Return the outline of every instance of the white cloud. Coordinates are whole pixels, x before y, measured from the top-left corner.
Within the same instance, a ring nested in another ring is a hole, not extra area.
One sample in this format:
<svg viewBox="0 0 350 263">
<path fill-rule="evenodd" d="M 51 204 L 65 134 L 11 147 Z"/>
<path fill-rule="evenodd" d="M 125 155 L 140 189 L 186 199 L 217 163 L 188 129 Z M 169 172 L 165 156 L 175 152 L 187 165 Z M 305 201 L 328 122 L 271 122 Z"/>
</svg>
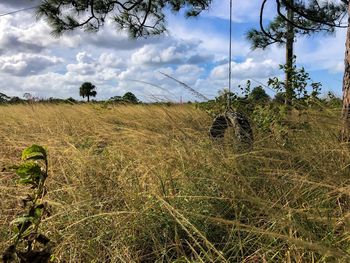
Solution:
<svg viewBox="0 0 350 263">
<path fill-rule="evenodd" d="M 20 53 L 16 55 L 10 56 L 4 56 L 0 57 L 0 68 L 3 72 L 19 76 L 21 76 L 37 74 L 49 67 L 57 64 L 63 62 L 63 60 L 57 57 L 53 56 L 53 57 L 42 55 Z"/>
<path fill-rule="evenodd" d="M 170 35 L 175 39 L 181 39 L 187 42 L 196 44 L 198 52 L 204 56 L 209 54 L 213 56 L 216 60 L 220 60 L 224 58 L 227 58 L 229 49 L 229 33 L 227 32 L 223 34 L 222 32 L 217 32 L 215 28 L 208 28 L 204 25 L 200 25 L 197 27 L 189 27 L 186 20 L 180 20 L 176 17 L 170 16 L 169 19 L 170 29 L 171 27 Z M 234 57 L 242 56 L 246 56 L 250 51 L 250 45 L 242 38 L 235 38 L 232 43 L 232 53 Z"/>
<path fill-rule="evenodd" d="M 197 64 L 209 62 L 212 62 L 214 57 L 212 54 L 206 54 L 202 55 L 198 48 L 199 42 L 197 41 L 191 41 L 178 38 L 164 38 L 163 41 L 156 44 L 149 44 L 142 47 L 137 50 L 131 56 L 131 61 L 132 65 L 158 66 L 174 64 L 178 65 L 185 64 Z"/>
<path fill-rule="evenodd" d="M 38 53 L 51 48 L 61 47 L 62 48 L 69 48 L 76 47 L 79 43 L 80 39 L 79 36 L 72 36 L 66 35 L 58 39 L 51 36 L 50 34 L 51 30 L 47 24 L 43 20 L 36 21 L 32 13 L 21 12 L 11 16 L 5 16 L 0 19 L 0 53 L 13 54 L 20 52 L 27 52 Z"/>
<path fill-rule="evenodd" d="M 94 62 L 94 60 L 90 54 L 89 54 L 85 51 L 81 52 L 80 52 L 76 55 L 76 59 L 78 63 L 89 63 Z"/>
<path fill-rule="evenodd" d="M 231 66 L 232 68 L 232 77 L 239 80 L 249 79 L 250 78 L 261 79 L 266 78 L 278 73 L 278 63 L 270 59 L 265 60 L 261 61 L 256 61 L 252 58 L 247 58 L 244 62 L 240 63 L 232 62 Z M 228 65 L 220 65 L 216 67 L 211 71 L 210 76 L 211 79 L 220 79 L 220 80 L 228 78 Z"/>
<path fill-rule="evenodd" d="M 102 53 L 99 57 L 94 57 L 90 54 L 85 51 L 82 52 L 79 52 L 76 56 L 76 61 L 66 66 L 66 72 L 65 74 L 74 80 L 85 81 L 84 79 L 88 78 L 93 80 L 98 84 L 104 85 L 107 81 L 116 80 L 117 76 L 127 65 L 120 59 L 119 60 L 115 58 L 115 55 L 106 53 Z"/>
<path fill-rule="evenodd" d="M 312 40 L 311 42 L 309 38 L 303 38 L 299 40 L 296 44 L 296 50 L 297 60 L 300 64 L 305 65 L 311 70 L 327 70 L 331 73 L 343 73 L 344 69 L 344 62 L 343 62 L 345 51 L 346 29 L 337 29 L 335 35 L 331 36 L 324 36 L 321 38 Z"/>
<path fill-rule="evenodd" d="M 116 54 L 112 53 L 102 53 L 98 59 L 99 64 L 100 64 L 105 67 L 106 67 L 122 68 L 126 66 L 126 64 L 122 57 L 118 57 Z"/>
</svg>

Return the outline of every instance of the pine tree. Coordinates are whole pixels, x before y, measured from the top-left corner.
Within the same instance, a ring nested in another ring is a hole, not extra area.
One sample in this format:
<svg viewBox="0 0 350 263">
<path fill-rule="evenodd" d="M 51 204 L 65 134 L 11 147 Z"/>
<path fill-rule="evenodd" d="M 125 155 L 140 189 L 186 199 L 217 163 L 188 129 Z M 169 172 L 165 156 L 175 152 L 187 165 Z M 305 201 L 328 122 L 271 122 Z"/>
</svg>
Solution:
<svg viewBox="0 0 350 263">
<path fill-rule="evenodd" d="M 260 48 L 264 49 L 273 44 L 277 44 L 286 47 L 286 57 L 285 98 L 285 103 L 290 105 L 295 93 L 291 80 L 294 58 L 294 46 L 295 38 L 299 36 L 308 36 L 312 34 L 322 32 L 333 33 L 336 27 L 340 26 L 339 22 L 341 22 L 344 11 L 344 4 L 335 4 L 325 3 L 321 6 L 316 0 L 305 1 L 295 0 L 276 0 L 277 7 L 276 11 L 277 15 L 273 21 L 265 28 L 263 24 L 263 16 L 266 0 L 263 0 L 260 15 L 260 30 L 252 29 L 247 33 L 247 38 L 251 43 L 253 49 Z"/>
<path fill-rule="evenodd" d="M 78 28 L 82 28 L 87 31 L 98 31 L 100 27 L 104 25 L 106 19 L 112 19 L 120 30 L 125 30 L 133 37 L 143 37 L 160 34 L 166 30 L 165 25 L 165 9 L 169 8 L 173 12 L 178 12 L 182 9 L 185 9 L 185 13 L 187 17 L 197 16 L 211 4 L 212 0 L 131 0 L 127 1 L 107 0 L 44 0 L 40 5 L 37 11 L 37 16 L 45 18 L 53 30 L 52 34 L 58 36 L 64 33 Z"/>
</svg>

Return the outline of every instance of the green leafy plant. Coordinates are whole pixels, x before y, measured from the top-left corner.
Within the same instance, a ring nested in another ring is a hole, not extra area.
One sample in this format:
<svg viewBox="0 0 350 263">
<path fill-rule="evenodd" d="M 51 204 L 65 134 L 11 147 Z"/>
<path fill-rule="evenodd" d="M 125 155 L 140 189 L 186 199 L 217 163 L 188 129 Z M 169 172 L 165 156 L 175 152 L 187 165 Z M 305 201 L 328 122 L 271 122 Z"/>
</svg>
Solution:
<svg viewBox="0 0 350 263">
<path fill-rule="evenodd" d="M 17 175 L 17 183 L 28 186 L 30 187 L 31 193 L 24 199 L 22 199 L 25 211 L 11 222 L 12 232 L 11 245 L 7 248 L 3 254 L 3 263 L 18 262 L 48 262 L 51 256 L 51 246 L 50 239 L 40 232 L 39 228 L 43 218 L 49 215 L 49 208 L 44 199 L 46 192 L 45 182 L 48 176 L 48 163 L 46 150 L 41 146 L 37 145 L 33 145 L 22 151 L 22 163 L 13 167 Z"/>
<path fill-rule="evenodd" d="M 260 133 L 265 134 L 273 134 L 276 141 L 284 145 L 286 144 L 286 140 L 288 136 L 288 125 L 286 125 L 285 120 L 287 117 L 287 109 L 285 105 L 277 105 L 272 104 L 268 105 L 258 105 L 254 110 L 252 114 L 252 119 L 255 125 L 255 127 Z"/>
<path fill-rule="evenodd" d="M 310 82 L 311 80 L 309 73 L 303 68 L 305 67 L 297 68 L 295 65 L 296 56 L 295 55 L 293 61 L 293 66 L 289 68 L 288 64 L 280 65 L 280 69 L 284 71 L 284 73 L 289 74 L 291 83 L 291 87 L 293 91 L 292 98 L 294 102 L 298 101 L 299 106 L 301 102 L 305 102 L 308 106 L 312 100 L 317 98 L 320 93 L 321 88 L 322 84 L 319 82 Z M 273 77 L 268 80 L 268 85 L 274 89 L 279 93 L 283 92 L 284 96 L 286 91 L 286 82 L 283 80 L 281 80 L 277 77 Z"/>
</svg>

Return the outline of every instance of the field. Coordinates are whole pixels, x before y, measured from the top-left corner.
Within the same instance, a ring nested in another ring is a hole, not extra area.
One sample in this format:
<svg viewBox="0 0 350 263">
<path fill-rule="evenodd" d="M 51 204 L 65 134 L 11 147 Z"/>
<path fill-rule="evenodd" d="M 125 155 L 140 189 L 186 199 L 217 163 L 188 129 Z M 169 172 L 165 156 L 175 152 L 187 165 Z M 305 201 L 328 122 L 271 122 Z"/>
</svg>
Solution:
<svg viewBox="0 0 350 263">
<path fill-rule="evenodd" d="M 293 124 L 283 136 L 289 140 L 281 139 L 277 133 L 263 133 L 254 128 L 255 136 L 254 149 L 250 152 L 238 152 L 234 150 L 236 144 L 229 130 L 224 141 L 212 141 L 208 136 L 208 130 L 213 118 L 193 105 L 160 106 L 128 105 L 104 107 L 100 105 L 66 105 L 35 104 L 31 105 L 12 105 L 0 107 L 0 185 L 0 251 L 9 245 L 10 223 L 21 210 L 18 204 L 28 190 L 15 184 L 15 175 L 7 167 L 20 161 L 21 150 L 35 143 L 43 146 L 48 150 L 49 165 L 48 192 L 46 198 L 52 209 L 51 215 L 42 222 L 42 231 L 54 241 L 54 262 L 350 262 L 350 153 L 348 145 L 338 141 L 340 126 L 340 110 L 310 110 L 304 114 L 292 113 L 288 121 Z"/>
</svg>

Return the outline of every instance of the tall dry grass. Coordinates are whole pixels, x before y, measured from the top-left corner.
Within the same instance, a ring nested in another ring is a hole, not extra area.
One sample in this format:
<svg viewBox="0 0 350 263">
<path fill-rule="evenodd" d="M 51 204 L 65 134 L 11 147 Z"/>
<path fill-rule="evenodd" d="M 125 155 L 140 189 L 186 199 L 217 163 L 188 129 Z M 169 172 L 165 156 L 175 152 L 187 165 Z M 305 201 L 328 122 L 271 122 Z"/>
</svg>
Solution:
<svg viewBox="0 0 350 263">
<path fill-rule="evenodd" d="M 212 120 L 207 114 L 190 106 L 110 106 L 106 108 L 96 105 L 17 105 L 0 107 L 0 168 L 18 162 L 22 149 L 34 143 L 46 146 L 49 156 L 48 201 L 52 208 L 52 215 L 43 222 L 43 230 L 55 243 L 55 262 L 350 262 L 349 232 L 350 228 L 350 204 L 349 193 L 350 157 L 348 145 L 339 143 L 337 139 L 339 128 L 338 112 L 326 110 L 308 112 L 305 116 L 291 115 L 289 121 L 296 124 L 288 130 L 288 140 L 281 141 L 277 135 L 256 132 L 254 150 L 249 153 L 238 153 L 234 151 L 235 143 L 229 133 L 224 142 L 212 142 L 208 137 L 207 132 Z M 18 204 L 26 190 L 15 185 L 13 172 L 5 169 L 0 176 L 0 251 L 9 244 L 9 223 L 20 210 Z"/>
</svg>

